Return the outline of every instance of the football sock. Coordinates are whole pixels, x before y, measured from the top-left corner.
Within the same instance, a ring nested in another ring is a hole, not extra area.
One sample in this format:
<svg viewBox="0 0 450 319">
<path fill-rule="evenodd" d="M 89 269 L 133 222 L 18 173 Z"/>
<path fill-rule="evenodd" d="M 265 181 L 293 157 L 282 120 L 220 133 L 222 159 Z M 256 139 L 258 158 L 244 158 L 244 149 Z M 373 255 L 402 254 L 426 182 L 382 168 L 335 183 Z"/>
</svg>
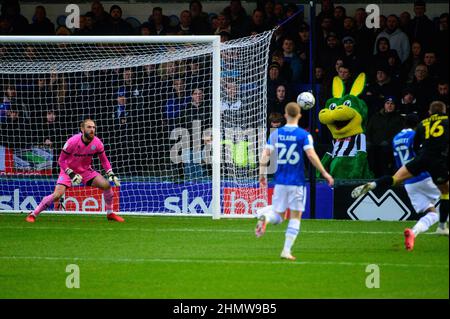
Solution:
<svg viewBox="0 0 450 319">
<path fill-rule="evenodd" d="M 289 222 L 285 235 L 285 238 L 284 251 L 291 252 L 291 249 L 293 245 L 300 230 L 300 220 L 298 219 L 290 219 Z"/>
<path fill-rule="evenodd" d="M 440 227 L 442 223 L 444 226 L 440 228 L 445 228 L 445 224 L 449 215 L 449 203 L 448 194 L 445 194 L 441 196 L 441 201 L 439 207 L 439 217 Z"/>
<path fill-rule="evenodd" d="M 394 185 L 394 178 L 391 176 L 384 176 L 375 180 L 375 187 L 388 188 Z"/>
<path fill-rule="evenodd" d="M 435 212 L 429 212 L 419 220 L 413 228 L 412 230 L 416 236 L 421 233 L 426 232 L 431 226 L 437 222 L 438 222 L 439 218 L 438 214 Z"/>
<path fill-rule="evenodd" d="M 49 194 L 51 195 L 46 196 L 32 213 L 32 215 L 34 215 L 36 217 L 44 210 L 48 208 L 53 202 L 53 194 Z"/>
<path fill-rule="evenodd" d="M 113 192 L 111 188 L 109 189 L 104 191 L 105 205 L 106 210 L 107 214 L 113 213 L 112 212 L 113 196 Z"/>
</svg>

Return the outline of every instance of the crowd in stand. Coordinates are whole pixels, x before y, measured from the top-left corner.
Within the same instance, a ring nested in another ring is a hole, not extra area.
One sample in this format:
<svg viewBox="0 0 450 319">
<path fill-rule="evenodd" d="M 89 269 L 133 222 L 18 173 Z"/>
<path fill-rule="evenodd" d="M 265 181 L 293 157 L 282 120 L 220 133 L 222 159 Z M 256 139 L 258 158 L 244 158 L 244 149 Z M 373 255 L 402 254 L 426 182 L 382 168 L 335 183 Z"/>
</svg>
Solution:
<svg viewBox="0 0 450 319">
<path fill-rule="evenodd" d="M 154 7 L 147 20 L 134 29 L 123 17 L 123 8 L 113 4 L 107 12 L 100 1 L 92 1 L 91 10 L 80 17 L 80 28 L 71 31 L 64 26 L 56 27 L 46 16 L 45 6 L 37 6 L 31 22 L 21 15 L 18 1 L 6 1 L 2 5 L 0 19 L 0 35 L 28 34 L 33 35 L 198 35 L 217 34 L 224 41 L 261 33 L 272 29 L 290 17 L 290 21 L 277 28 L 271 41 L 267 85 L 268 103 L 267 112 L 268 126 L 276 127 L 283 124 L 284 105 L 295 100 L 303 85 L 310 83 L 310 34 L 313 27 L 316 35 L 316 46 L 313 50 L 313 81 L 320 85 L 317 107 L 322 107 L 331 94 L 331 83 L 334 76 L 340 76 L 349 91 L 354 78 L 361 72 L 367 73 L 367 86 L 361 97 L 367 103 L 369 110 L 367 138 L 371 167 L 377 176 L 386 174 L 393 169 L 392 162 L 376 160 L 371 154 L 389 154 L 392 137 L 402 129 L 403 119 L 407 114 L 414 113 L 421 119 L 426 118 L 429 102 L 439 99 L 449 105 L 448 58 L 448 12 L 432 19 L 426 15 L 426 5 L 424 1 L 416 1 L 410 5 L 413 15 L 408 12 L 390 12 L 388 16 L 380 15 L 380 27 L 371 29 L 366 26 L 367 13 L 363 7 L 351 12 L 343 6 L 335 6 L 331 0 L 323 0 L 316 18 L 316 24 L 312 26 L 304 21 L 302 14 L 295 15 L 299 8 L 294 4 L 283 4 L 273 0 L 256 1 L 253 12 L 247 12 L 239 0 L 231 0 L 228 6 L 216 14 L 209 14 L 203 11 L 201 1 L 193 0 L 179 14 L 178 23 L 174 23 L 164 12 L 164 8 Z M 95 81 L 110 81 L 117 84 L 112 94 L 115 105 L 114 118 L 118 127 L 126 125 L 125 108 L 120 108 L 131 100 L 140 105 L 146 105 L 145 97 L 154 94 L 156 89 L 147 89 L 144 83 L 136 83 L 135 79 L 145 79 L 156 71 L 145 68 L 114 72 L 88 74 L 92 81 L 81 83 L 68 83 L 63 75 L 53 74 L 48 76 L 2 83 L 0 89 L 3 95 L 0 105 L 1 144 L 13 146 L 22 143 L 27 137 L 22 135 L 37 128 L 43 132 L 38 143 L 60 147 L 61 141 L 53 141 L 56 135 L 65 138 L 68 128 L 57 123 L 77 122 L 81 116 L 87 116 L 99 93 Z M 318 135 L 319 143 L 331 146 L 331 139 L 326 127 L 322 127 Z M 27 93 L 24 87 L 33 87 L 26 99 L 35 101 L 42 109 L 23 106 L 23 98 Z M 86 114 L 78 114 L 66 109 L 73 102 L 86 106 Z M 189 87 L 186 103 L 190 103 L 193 94 L 204 88 Z M 32 45 L 24 48 L 24 55 L 32 58 L 35 53 Z M 173 87 L 189 85 L 180 79 L 172 79 Z M 108 114 L 109 102 L 101 106 L 100 114 Z M 27 118 L 41 119 L 39 123 L 30 123 Z M 0 58 L 7 50 L 0 44 Z M 299 124 L 308 128 L 307 117 Z M 150 127 L 147 134 L 160 134 Z M 19 130 L 24 125 L 29 125 L 29 130 Z M 128 143 L 116 139 L 116 143 Z M 187 67 L 192 72 L 195 67 Z M 164 114 L 155 110 L 154 114 Z"/>
</svg>

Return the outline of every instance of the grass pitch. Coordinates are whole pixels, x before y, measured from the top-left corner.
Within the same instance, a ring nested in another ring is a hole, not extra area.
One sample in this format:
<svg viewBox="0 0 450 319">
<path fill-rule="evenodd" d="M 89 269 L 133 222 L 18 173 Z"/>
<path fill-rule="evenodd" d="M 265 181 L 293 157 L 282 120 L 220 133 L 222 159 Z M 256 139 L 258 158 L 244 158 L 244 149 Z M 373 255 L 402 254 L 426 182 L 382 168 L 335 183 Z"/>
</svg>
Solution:
<svg viewBox="0 0 450 319">
<path fill-rule="evenodd" d="M 286 225 L 268 226 L 266 235 L 259 239 L 254 236 L 255 220 L 213 220 L 209 218 L 137 217 L 125 216 L 126 224 L 108 222 L 104 216 L 42 215 L 34 225 L 24 222 L 25 215 L 0 215 L 0 298 L 219 298 L 288 298 L 449 298 L 449 238 L 428 233 L 420 235 L 412 252 L 405 251 L 403 244 L 403 228 L 412 226 L 414 222 L 380 222 L 303 220 L 300 234 L 294 246 L 293 253 L 299 259 L 294 262 L 279 260 Z M 78 264 L 80 272 L 80 289 L 66 288 L 66 267 L 70 264 Z M 371 264 L 378 265 L 380 273 L 380 288 L 366 288 L 366 281 L 371 272 L 366 267 Z"/>
</svg>

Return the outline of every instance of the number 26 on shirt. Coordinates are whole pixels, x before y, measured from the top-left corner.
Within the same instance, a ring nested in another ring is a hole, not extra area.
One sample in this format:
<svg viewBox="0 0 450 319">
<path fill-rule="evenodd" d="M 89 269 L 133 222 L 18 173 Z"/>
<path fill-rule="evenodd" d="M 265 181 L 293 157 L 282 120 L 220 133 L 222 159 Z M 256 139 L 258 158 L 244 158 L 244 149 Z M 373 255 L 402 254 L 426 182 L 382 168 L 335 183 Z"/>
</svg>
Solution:
<svg viewBox="0 0 450 319">
<path fill-rule="evenodd" d="M 293 165 L 297 164 L 300 159 L 300 155 L 296 150 L 297 144 L 295 143 L 291 144 L 288 149 L 285 143 L 275 143 L 275 146 L 278 150 L 278 164 L 289 164 Z"/>
</svg>

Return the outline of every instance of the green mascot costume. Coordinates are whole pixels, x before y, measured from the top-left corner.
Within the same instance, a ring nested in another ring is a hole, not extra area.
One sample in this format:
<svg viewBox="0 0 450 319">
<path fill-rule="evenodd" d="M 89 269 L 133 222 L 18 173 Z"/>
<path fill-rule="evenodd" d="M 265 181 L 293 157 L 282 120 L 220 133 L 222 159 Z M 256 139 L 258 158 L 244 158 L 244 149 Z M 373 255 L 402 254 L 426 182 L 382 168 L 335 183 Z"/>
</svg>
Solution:
<svg viewBox="0 0 450 319">
<path fill-rule="evenodd" d="M 334 77 L 332 87 L 332 93 L 333 97 L 327 100 L 325 107 L 319 113 L 319 121 L 328 127 L 333 137 L 333 151 L 324 155 L 322 159 L 322 164 L 335 179 L 370 179 L 374 177 L 369 168 L 367 158 L 365 128 L 367 123 L 368 109 L 364 101 L 358 98 L 365 86 L 366 75 L 362 72 L 354 82 L 349 94 L 345 94 L 345 89 L 344 84 L 338 76 Z"/>
</svg>

